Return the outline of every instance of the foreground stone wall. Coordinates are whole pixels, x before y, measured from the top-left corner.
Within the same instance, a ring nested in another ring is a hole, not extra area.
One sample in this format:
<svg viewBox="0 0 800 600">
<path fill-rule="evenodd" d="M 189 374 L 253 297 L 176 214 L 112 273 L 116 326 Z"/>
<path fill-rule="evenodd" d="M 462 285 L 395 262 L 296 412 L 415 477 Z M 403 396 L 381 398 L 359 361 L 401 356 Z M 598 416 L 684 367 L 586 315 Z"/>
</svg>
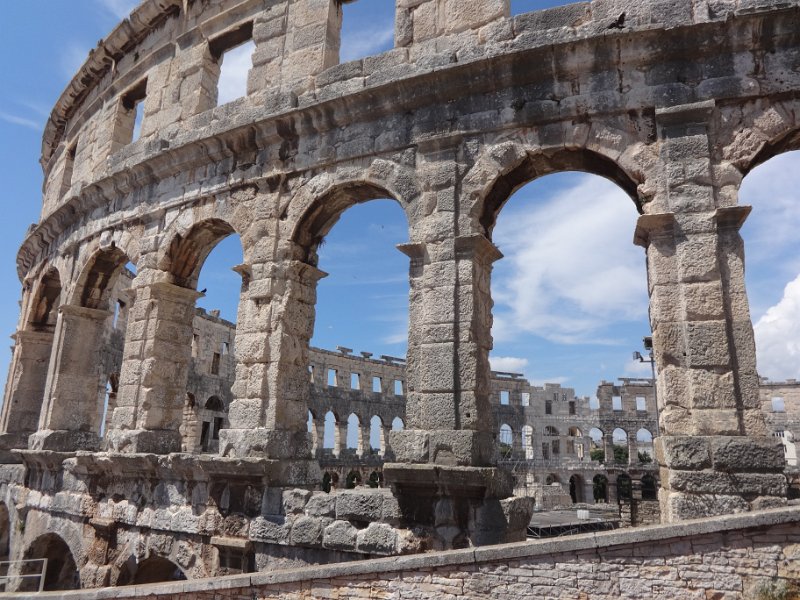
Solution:
<svg viewBox="0 0 800 600">
<path fill-rule="evenodd" d="M 45 595 L 51 598 L 91 600 L 142 598 L 180 600 L 237 600 L 244 598 L 262 600 L 352 599 L 373 598 L 396 599 L 439 599 L 461 598 L 506 600 L 520 597 L 597 600 L 664 598 L 672 600 L 757 600 L 761 590 L 773 585 L 793 584 L 800 580 L 800 509 L 791 508 L 731 517 L 699 520 L 680 525 L 659 526 L 623 531 L 580 535 L 561 539 L 371 561 L 203 581 Z"/>
</svg>

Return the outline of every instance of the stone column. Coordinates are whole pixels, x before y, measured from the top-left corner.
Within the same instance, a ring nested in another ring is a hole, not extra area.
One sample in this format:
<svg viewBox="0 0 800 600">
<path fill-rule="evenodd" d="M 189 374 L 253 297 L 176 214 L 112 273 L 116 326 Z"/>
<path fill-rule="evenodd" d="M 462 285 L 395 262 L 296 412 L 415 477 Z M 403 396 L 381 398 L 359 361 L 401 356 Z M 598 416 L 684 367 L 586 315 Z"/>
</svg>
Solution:
<svg viewBox="0 0 800 600">
<path fill-rule="evenodd" d="M 399 248 L 411 258 L 406 423 L 407 429 L 389 435 L 396 462 L 384 465 L 384 475 L 397 497 L 404 514 L 428 515 L 436 537 L 436 548 L 450 548 L 466 539 L 474 546 L 522 539 L 533 508 L 530 498 L 513 498 L 513 477 L 510 472 L 492 466 L 496 452 L 496 440 L 491 430 L 493 420 L 489 399 L 490 370 L 488 357 L 491 346 L 491 309 L 490 282 L 491 266 L 501 255 L 494 245 L 481 234 L 432 243 L 403 245 Z"/>
<path fill-rule="evenodd" d="M 339 457 L 343 456 L 347 449 L 347 437 L 348 425 L 347 421 L 339 421 L 335 423 L 334 434 L 334 445 L 333 452 L 334 456 Z"/>
<path fill-rule="evenodd" d="M 113 314 L 108 311 L 88 308 L 72 305 L 62 305 L 59 309 L 52 351 L 45 388 L 42 411 L 38 431 L 29 437 L 29 448 L 36 450 L 72 451 L 79 450 L 97 450 L 99 446 L 99 434 L 106 383 L 101 376 L 100 353 L 106 321 Z"/>
<path fill-rule="evenodd" d="M 135 299 L 129 314 L 117 404 L 112 417 L 112 425 L 107 436 L 109 448 L 119 452 L 164 454 L 181 450 L 180 429 L 186 396 L 196 300 L 200 295 L 197 291 L 161 281 L 139 285 L 134 284 Z"/>
<path fill-rule="evenodd" d="M 608 465 L 614 465 L 615 463 L 614 453 L 613 434 L 611 433 L 604 433 L 603 438 L 604 459 L 604 463 Z"/>
<path fill-rule="evenodd" d="M 389 444 L 389 437 L 392 430 L 390 425 L 381 425 L 381 447 L 379 453 L 381 457 L 388 458 L 393 457 L 393 452 L 391 447 Z"/>
<path fill-rule="evenodd" d="M 27 448 L 29 435 L 37 430 L 41 413 L 49 363 L 52 350 L 54 334 L 48 330 L 44 332 L 19 330 L 12 337 L 15 342 L 5 393 L 2 411 L 0 417 L 0 447 L 4 449 Z M 9 455 L 3 458 L 15 460 Z"/>
<path fill-rule="evenodd" d="M 234 398 L 229 411 L 230 428 L 220 431 L 220 452 L 223 456 L 280 459 L 310 460 L 312 444 L 307 428 L 309 385 L 308 362 L 308 347 L 313 331 L 317 281 L 327 274 L 296 259 L 280 263 L 257 264 L 249 268 L 247 290 L 242 296 L 235 340 L 236 378 L 232 391 Z M 313 473 L 314 482 L 319 478 Z"/>
<path fill-rule="evenodd" d="M 369 422 L 365 423 L 362 422 L 359 429 L 360 439 L 357 450 L 358 455 L 362 457 L 370 456 L 371 452 L 371 445 L 370 443 L 371 427 Z"/>
<path fill-rule="evenodd" d="M 325 426 L 324 417 L 321 419 L 315 419 L 312 425 L 314 429 L 314 456 L 317 457 L 321 456 L 324 444 L 324 430 Z"/>
<path fill-rule="evenodd" d="M 744 257 L 738 229 L 749 211 L 747 207 L 719 207 L 723 200 L 717 176 L 721 169 L 713 169 L 708 150 L 716 145 L 708 137 L 715 104 L 711 101 L 656 111 L 663 173 L 657 197 L 651 205 L 663 212 L 640 217 L 635 241 L 647 249 L 648 277 L 655 358 L 659 368 L 657 380 L 661 435 L 655 441 L 656 458 L 661 467 L 661 519 L 672 522 L 691 518 L 751 510 L 785 503 L 784 459 L 780 440 L 768 437 L 759 403 L 753 335 L 744 283 Z"/>
<path fill-rule="evenodd" d="M 411 258 L 409 319 L 410 325 L 407 365 L 407 421 L 405 430 L 391 433 L 397 462 L 470 466 L 487 466 L 493 463 L 496 443 L 491 430 L 492 417 L 489 399 L 490 370 L 488 356 L 491 345 L 491 298 L 489 289 L 491 264 L 502 255 L 484 236 L 476 235 L 436 244 L 408 244 L 399 248 Z"/>
<path fill-rule="evenodd" d="M 638 464 L 638 446 L 635 434 L 628 433 L 627 439 L 628 457 L 628 465 Z"/>
</svg>

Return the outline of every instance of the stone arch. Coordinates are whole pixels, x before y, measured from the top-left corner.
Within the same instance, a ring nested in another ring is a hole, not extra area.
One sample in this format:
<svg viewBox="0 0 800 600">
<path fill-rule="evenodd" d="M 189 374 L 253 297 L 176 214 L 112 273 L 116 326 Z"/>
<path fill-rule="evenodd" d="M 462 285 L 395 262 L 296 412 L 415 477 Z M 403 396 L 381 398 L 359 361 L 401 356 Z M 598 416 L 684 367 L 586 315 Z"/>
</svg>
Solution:
<svg viewBox="0 0 800 600">
<path fill-rule="evenodd" d="M 569 480 L 569 493 L 573 503 L 581 503 L 585 502 L 584 495 L 584 480 L 582 476 L 578 474 L 573 474 Z"/>
<path fill-rule="evenodd" d="M 549 485 L 560 484 L 560 480 L 559 476 L 555 473 L 550 473 L 546 475 L 545 480 L 545 485 Z"/>
<path fill-rule="evenodd" d="M 211 395 L 207 400 L 205 404 L 205 409 L 208 410 L 218 412 L 224 412 L 225 410 L 224 402 L 216 395 Z"/>
<path fill-rule="evenodd" d="M 91 255 L 83 267 L 76 283 L 72 296 L 71 302 L 85 308 L 104 310 L 110 310 L 109 295 L 113 288 L 116 279 L 125 267 L 127 263 L 131 262 L 130 257 L 121 249 L 112 244 L 108 247 L 99 249 Z"/>
<path fill-rule="evenodd" d="M 363 443 L 361 428 L 362 419 L 357 412 L 351 412 L 347 419 L 346 448 L 360 451 Z M 351 446 L 351 439 L 353 435 L 352 431 L 355 431 L 355 439 Z"/>
<path fill-rule="evenodd" d="M 622 464 L 625 464 L 629 462 L 631 458 L 629 455 L 629 436 L 626 430 L 620 427 L 616 427 L 612 433 L 612 449 L 614 453 L 614 462 Z"/>
<path fill-rule="evenodd" d="M 398 416 L 398 417 L 393 418 L 391 427 L 392 431 L 402 431 L 405 427 L 404 420 Z"/>
<path fill-rule="evenodd" d="M 80 581 L 76 561 L 70 547 L 64 539 L 55 533 L 47 533 L 36 538 L 28 547 L 22 558 L 35 561 L 23 563 L 20 574 L 25 575 L 32 575 L 40 571 L 42 566 L 38 559 L 47 559 L 47 565 L 45 573 L 44 590 L 48 591 L 80 589 Z M 38 578 L 23 578 L 18 591 L 33 591 L 38 589 Z"/>
<path fill-rule="evenodd" d="M 513 454 L 514 444 L 513 440 L 514 432 L 510 425 L 504 423 L 499 426 L 498 441 L 498 445 L 500 452 L 502 458 L 508 458 Z"/>
<path fill-rule="evenodd" d="M 487 148 L 467 175 L 463 187 L 468 193 L 466 209 L 475 223 L 476 228 L 490 239 L 498 215 L 505 203 L 523 186 L 538 178 L 558 172 L 579 171 L 603 177 L 617 184 L 632 200 L 638 212 L 643 214 L 643 207 L 638 186 L 645 181 L 645 175 L 640 166 L 621 157 L 620 148 L 610 148 L 599 145 L 592 147 L 582 144 L 571 147 L 563 145 L 545 148 L 537 145 L 535 150 L 519 140 L 503 142 Z M 626 135 L 616 131 L 611 134 L 616 139 Z M 602 139 L 599 133 L 595 139 Z M 633 145 L 637 140 L 629 140 Z"/>
<path fill-rule="evenodd" d="M 657 483 L 656 479 L 653 475 L 647 474 L 641 478 L 641 486 L 642 500 L 657 500 L 658 492 Z"/>
<path fill-rule="evenodd" d="M 557 437 L 560 435 L 558 430 L 553 426 L 549 425 L 544 428 L 544 435 L 547 436 L 553 437 Z"/>
<path fill-rule="evenodd" d="M 598 474 L 593 477 L 593 496 L 596 503 L 607 503 L 609 498 L 608 493 L 608 478 L 604 475 Z"/>
<path fill-rule="evenodd" d="M 333 409 L 329 409 L 325 413 L 324 417 L 323 436 L 322 448 L 332 450 L 337 454 L 341 443 L 339 427 L 340 421 L 338 414 Z"/>
<path fill-rule="evenodd" d="M 62 294 L 62 281 L 58 268 L 50 266 L 39 280 L 36 286 L 29 310 L 26 328 L 31 328 L 35 330 L 51 330 L 55 324 L 57 311 Z"/>
<path fill-rule="evenodd" d="M 354 174 L 352 178 L 343 177 L 340 181 L 336 181 L 326 174 L 313 179 L 300 189 L 288 208 L 287 220 L 290 239 L 294 242 L 296 254 L 294 258 L 315 266 L 318 262 L 317 250 L 320 243 L 333 227 L 345 211 L 353 206 L 379 199 L 391 199 L 399 204 L 405 215 L 408 225 L 412 223 L 409 207 L 410 198 L 400 193 L 391 180 Z M 408 188 L 411 181 L 411 174 L 403 178 L 405 183 L 404 187 Z M 416 196 L 417 192 L 411 184 L 412 196 Z"/>
<path fill-rule="evenodd" d="M 131 557 L 124 563 L 117 579 L 117 585 L 122 586 L 187 580 L 186 574 L 177 564 L 162 556 L 153 555 L 140 562 Z"/>
<path fill-rule="evenodd" d="M 370 427 L 370 437 L 368 445 L 369 449 L 377 450 L 381 453 L 385 453 L 386 446 L 386 442 L 384 433 L 385 429 L 384 422 L 380 415 L 375 414 L 369 419 Z M 372 444 L 372 440 L 375 435 L 376 429 L 378 442 L 377 448 Z M 366 443 L 364 447 L 368 447 Z"/>
<path fill-rule="evenodd" d="M 616 482 L 617 488 L 617 496 L 619 500 L 632 500 L 632 478 L 626 473 L 622 473 L 617 476 Z"/>
<path fill-rule="evenodd" d="M 220 241 L 237 232 L 229 222 L 219 218 L 210 218 L 193 223 L 188 229 L 174 232 L 169 241 L 165 246 L 166 252 L 159 262 L 160 268 L 169 273 L 173 283 L 181 287 L 192 289 L 196 288 L 200 273 L 207 257 Z"/>
</svg>

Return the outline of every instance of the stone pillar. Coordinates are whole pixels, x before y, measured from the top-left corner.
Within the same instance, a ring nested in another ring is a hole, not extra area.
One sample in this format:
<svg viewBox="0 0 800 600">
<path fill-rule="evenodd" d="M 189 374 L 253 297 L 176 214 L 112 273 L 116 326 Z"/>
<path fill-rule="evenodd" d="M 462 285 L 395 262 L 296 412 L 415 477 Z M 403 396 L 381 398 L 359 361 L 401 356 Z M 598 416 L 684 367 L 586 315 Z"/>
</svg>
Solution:
<svg viewBox="0 0 800 600">
<path fill-rule="evenodd" d="M 312 441 L 307 429 L 309 385 L 308 362 L 308 347 L 313 331 L 317 281 L 327 274 L 301 261 L 291 260 L 283 263 L 258 264 L 246 269 L 248 280 L 240 304 L 235 342 L 236 376 L 232 391 L 234 397 L 229 410 L 229 428 L 220 431 L 220 453 L 224 456 L 303 460 L 311 460 Z M 309 475 L 315 482 L 319 479 L 316 472 Z"/>
<path fill-rule="evenodd" d="M 628 459 L 628 465 L 638 464 L 638 445 L 636 439 L 635 434 L 628 433 L 627 437 Z"/>
<path fill-rule="evenodd" d="M 744 282 L 744 255 L 738 230 L 750 209 L 743 207 L 719 207 L 721 185 L 716 179 L 721 169 L 713 169 L 708 150 L 716 145 L 708 137 L 715 104 L 711 101 L 656 111 L 663 173 L 657 198 L 651 204 L 663 212 L 640 217 L 635 241 L 647 249 L 648 277 L 655 358 L 659 368 L 657 380 L 661 435 L 655 441 L 656 458 L 661 467 L 661 515 L 668 522 L 785 504 L 784 456 L 779 439 L 768 437 L 759 402 L 754 340 Z"/>
<path fill-rule="evenodd" d="M 100 356 L 106 322 L 112 316 L 109 311 L 88 308 L 72 305 L 62 305 L 59 309 L 38 431 L 29 437 L 29 448 L 36 450 L 72 451 L 79 450 L 98 450 L 100 441 L 99 435 L 106 382 L 102 376 Z"/>
<path fill-rule="evenodd" d="M 489 292 L 491 264 L 502 255 L 484 236 L 476 235 L 436 244 L 407 244 L 400 249 L 411 257 L 409 318 L 410 326 L 407 362 L 407 421 L 405 430 L 391 433 L 397 462 L 469 466 L 489 466 L 494 460 L 496 441 L 491 430 L 492 417 L 489 399 L 490 370 L 488 356 L 491 345 L 491 297 Z"/>
<path fill-rule="evenodd" d="M 491 266 L 501 255 L 494 245 L 481 234 L 432 243 L 403 245 L 399 248 L 411 258 L 409 319 L 410 327 L 407 361 L 407 385 L 406 430 L 391 432 L 390 441 L 397 462 L 384 465 L 384 475 L 397 497 L 404 514 L 424 515 L 435 534 L 435 548 L 450 548 L 465 543 L 480 545 L 523 539 L 532 510 L 531 498 L 513 498 L 513 476 L 509 472 L 492 466 L 496 451 L 496 440 L 491 430 L 493 421 L 489 399 L 490 368 L 488 358 L 491 347 L 491 309 L 490 282 Z"/>
<path fill-rule="evenodd" d="M 390 425 L 381 425 L 381 445 L 379 453 L 381 457 L 388 458 L 393 457 L 393 452 L 391 447 L 389 444 L 389 437 L 392 430 Z"/>
<path fill-rule="evenodd" d="M 334 443 L 333 454 L 337 457 L 342 457 L 347 452 L 347 439 L 348 425 L 347 421 L 340 421 L 336 422 L 334 432 Z"/>
<path fill-rule="evenodd" d="M 365 457 L 371 455 L 371 446 L 370 441 L 371 427 L 369 422 L 365 423 L 361 422 L 359 427 L 360 439 L 357 448 L 357 452 L 360 457 Z"/>
<path fill-rule="evenodd" d="M 604 433 L 603 438 L 604 460 L 605 465 L 614 465 L 615 463 L 614 453 L 613 434 L 611 433 Z"/>
<path fill-rule="evenodd" d="M 11 337 L 15 340 L 0 420 L 0 449 L 27 448 L 29 435 L 37 430 L 41 413 L 49 363 L 52 350 L 54 334 L 48 330 L 44 332 L 20 330 Z M 2 459 L 16 460 L 9 455 Z"/>
<path fill-rule="evenodd" d="M 134 283 L 135 299 L 129 314 L 117 404 L 112 417 L 112 425 L 107 436 L 109 448 L 119 452 L 164 454 L 181 450 L 180 429 L 186 396 L 193 330 L 192 326 L 198 292 L 166 282 L 160 281 L 138 286 Z"/>
<path fill-rule="evenodd" d="M 314 456 L 317 457 L 321 456 L 324 444 L 324 429 L 325 427 L 324 416 L 321 420 L 317 419 L 313 421 L 312 425 L 314 429 Z"/>
</svg>

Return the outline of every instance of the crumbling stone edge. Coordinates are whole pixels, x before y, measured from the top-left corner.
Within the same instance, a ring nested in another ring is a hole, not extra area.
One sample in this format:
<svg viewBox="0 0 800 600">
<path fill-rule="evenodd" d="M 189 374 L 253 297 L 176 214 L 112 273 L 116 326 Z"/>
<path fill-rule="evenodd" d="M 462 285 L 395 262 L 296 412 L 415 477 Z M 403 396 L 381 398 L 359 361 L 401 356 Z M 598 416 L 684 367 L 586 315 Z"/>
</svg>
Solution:
<svg viewBox="0 0 800 600">
<path fill-rule="evenodd" d="M 228 589 L 245 588 L 382 573 L 405 572 L 440 567 L 477 564 L 594 549 L 603 549 L 643 542 L 653 543 L 678 538 L 694 537 L 715 533 L 781 525 L 800 522 L 800 505 L 790 507 L 692 520 L 680 523 L 575 535 L 564 538 L 513 543 L 500 545 L 326 565 L 187 581 L 101 589 L 43 593 L 36 597 L 52 599 L 104 600 L 114 598 L 142 598 Z M 29 594 L 2 594 L 2 599 L 23 600 Z"/>
</svg>

